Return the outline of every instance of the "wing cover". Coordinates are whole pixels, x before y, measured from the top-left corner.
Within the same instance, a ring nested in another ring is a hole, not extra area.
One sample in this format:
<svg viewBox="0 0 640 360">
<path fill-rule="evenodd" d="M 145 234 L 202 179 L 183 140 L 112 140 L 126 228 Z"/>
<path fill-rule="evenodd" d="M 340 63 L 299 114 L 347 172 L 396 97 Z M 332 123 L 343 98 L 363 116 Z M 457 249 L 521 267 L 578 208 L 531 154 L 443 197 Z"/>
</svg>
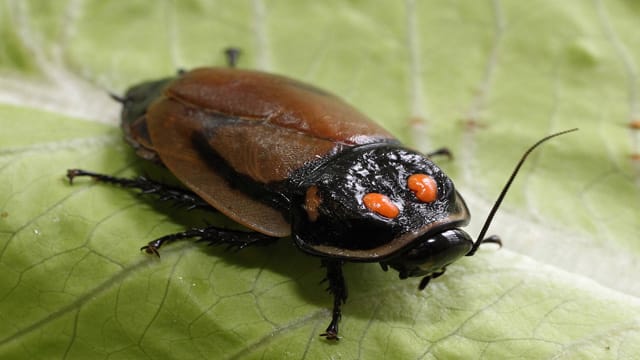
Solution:
<svg viewBox="0 0 640 360">
<path fill-rule="evenodd" d="M 220 68 L 203 68 L 188 72 L 169 85 L 161 98 L 148 107 L 146 118 L 146 127 L 150 140 L 149 148 L 156 152 L 162 161 L 183 183 L 213 206 L 234 220 L 258 232 L 281 237 L 291 235 L 290 223 L 280 211 L 249 196 L 237 189 L 206 159 L 206 155 L 194 145 L 194 137 L 204 139 L 211 150 L 236 171 L 259 183 L 266 183 L 284 180 L 294 171 L 309 162 L 338 152 L 345 147 L 394 139 L 389 133 L 340 99 L 323 91 L 284 77 L 259 72 Z"/>
</svg>

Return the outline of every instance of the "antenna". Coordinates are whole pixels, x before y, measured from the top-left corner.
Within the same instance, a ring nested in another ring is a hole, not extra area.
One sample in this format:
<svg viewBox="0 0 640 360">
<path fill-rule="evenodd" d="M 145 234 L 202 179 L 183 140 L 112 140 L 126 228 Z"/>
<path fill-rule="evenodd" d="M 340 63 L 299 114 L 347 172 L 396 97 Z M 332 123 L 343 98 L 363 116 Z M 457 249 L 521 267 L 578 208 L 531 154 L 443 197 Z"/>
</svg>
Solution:
<svg viewBox="0 0 640 360">
<path fill-rule="evenodd" d="M 490 242 L 500 242 L 494 237 L 490 237 L 484 240 L 484 237 L 496 213 L 520 169 L 527 157 L 533 150 L 546 141 L 558 136 L 578 130 L 578 128 L 571 129 L 549 135 L 541 139 L 531 146 L 522 156 L 502 190 L 489 213 L 475 243 L 471 249 L 465 256 L 472 256 L 477 250 L 482 243 L 486 240 Z"/>
</svg>

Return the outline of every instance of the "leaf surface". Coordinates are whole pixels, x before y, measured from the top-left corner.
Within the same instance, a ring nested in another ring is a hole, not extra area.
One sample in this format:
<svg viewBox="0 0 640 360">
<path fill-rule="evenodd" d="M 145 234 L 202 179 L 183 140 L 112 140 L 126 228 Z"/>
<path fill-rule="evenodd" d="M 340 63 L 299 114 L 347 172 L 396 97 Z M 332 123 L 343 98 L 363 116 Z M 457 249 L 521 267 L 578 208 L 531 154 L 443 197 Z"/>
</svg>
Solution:
<svg viewBox="0 0 640 360">
<path fill-rule="evenodd" d="M 149 2 L 145 1 L 0 1 L 0 234 L 0 358 L 123 358 L 363 359 L 630 358 L 640 353 L 640 285 L 635 276 L 640 270 L 640 130 L 639 81 L 640 37 L 637 30 L 640 7 L 633 1 L 510 1 L 407 2 L 322 1 Z M 107 97 L 141 81 L 168 76 L 180 68 L 225 64 L 221 49 L 235 45 L 243 50 L 240 66 L 284 74 L 335 92 L 382 124 L 407 143 L 426 152 L 446 145 L 456 155 L 452 161 L 439 160 L 469 204 L 474 215 L 468 233 L 475 235 L 509 173 L 528 145 L 552 132 L 579 126 L 580 131 L 551 141 L 531 155 L 489 233 L 501 234 L 505 247 L 499 251 L 484 246 L 476 256 L 460 260 L 423 292 L 417 291 L 417 279 L 398 281 L 396 273 L 383 273 L 376 264 L 349 264 L 345 268 L 350 297 L 344 308 L 340 342 L 334 345 L 319 337 L 329 322 L 331 298 L 318 283 L 324 275 L 317 260 L 301 254 L 287 238 L 274 246 L 250 248 L 236 253 L 185 242 L 165 247 L 159 260 L 137 251 L 140 246 L 160 236 L 210 221 L 230 225 L 229 221 L 203 213 L 181 211 L 122 190 L 80 179 L 71 187 L 63 177 L 67 168 L 82 168 L 126 177 L 150 171 L 124 142 L 117 126 L 119 106 Z"/>
</svg>

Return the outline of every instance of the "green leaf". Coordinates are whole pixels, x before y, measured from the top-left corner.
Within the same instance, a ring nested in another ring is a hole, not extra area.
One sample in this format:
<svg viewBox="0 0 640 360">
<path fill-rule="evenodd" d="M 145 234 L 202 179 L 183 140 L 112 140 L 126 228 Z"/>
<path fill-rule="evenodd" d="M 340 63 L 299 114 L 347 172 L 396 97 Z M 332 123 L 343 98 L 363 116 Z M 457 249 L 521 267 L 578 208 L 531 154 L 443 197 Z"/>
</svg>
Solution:
<svg viewBox="0 0 640 360">
<path fill-rule="evenodd" d="M 410 1 L 174 1 L 5 1 L 0 2 L 0 231 L 0 358 L 48 359 L 53 358 L 244 358 L 343 358 L 437 359 L 446 358 L 631 358 L 640 353 L 640 260 L 640 130 L 633 126 L 640 118 L 640 36 L 637 30 L 640 8 L 634 1 Z M 81 180 L 70 186 L 64 176 L 67 168 L 83 168 L 127 177 L 149 170 L 122 139 L 117 125 L 119 106 L 108 98 L 108 92 L 121 93 L 130 85 L 196 66 L 225 64 L 221 49 L 233 45 L 244 50 L 239 66 L 285 74 L 337 93 L 423 152 L 447 146 L 456 158 L 440 161 L 469 204 L 474 217 L 468 231 L 475 236 L 497 194 L 523 151 L 543 135 L 578 126 L 581 131 L 552 140 L 534 153 L 524 167 L 489 232 L 501 235 L 505 247 L 498 251 L 488 246 L 449 267 L 447 273 L 419 293 L 416 279 L 400 281 L 395 273 L 383 273 L 376 264 L 348 264 L 345 268 L 350 297 L 343 309 L 340 342 L 331 343 L 319 337 L 329 322 L 332 299 L 318 283 L 324 276 L 318 260 L 302 254 L 287 238 L 270 247 L 249 248 L 237 253 L 186 242 L 165 247 L 160 260 L 137 251 L 149 240 L 208 221 L 231 222 L 165 206 L 114 187 Z"/>
</svg>

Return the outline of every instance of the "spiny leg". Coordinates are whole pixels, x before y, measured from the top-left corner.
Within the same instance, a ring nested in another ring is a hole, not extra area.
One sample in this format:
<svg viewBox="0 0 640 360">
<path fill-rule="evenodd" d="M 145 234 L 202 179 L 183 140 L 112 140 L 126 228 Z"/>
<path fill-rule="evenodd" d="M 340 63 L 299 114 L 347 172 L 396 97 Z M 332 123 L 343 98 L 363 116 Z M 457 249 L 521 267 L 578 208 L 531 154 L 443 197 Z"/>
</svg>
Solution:
<svg viewBox="0 0 640 360">
<path fill-rule="evenodd" d="M 205 241 L 212 245 L 217 245 L 226 244 L 230 248 L 234 248 L 239 250 L 252 245 L 266 245 L 278 240 L 278 238 L 269 236 L 255 232 L 248 232 L 223 229 L 213 226 L 202 228 L 196 228 L 164 236 L 150 242 L 141 248 L 145 253 L 159 255 L 159 250 L 162 245 L 178 240 L 189 239 L 196 239 L 196 241 Z"/>
<path fill-rule="evenodd" d="M 150 242 L 140 249 L 150 254 L 159 255 L 159 248 L 164 244 L 183 239 L 194 239 L 207 242 L 211 245 L 226 244 L 231 248 L 242 249 L 253 244 L 268 244 L 278 239 L 278 238 L 254 232 L 247 232 L 222 229 L 214 226 L 209 226 L 202 228 L 196 228 L 181 232 L 164 236 Z M 162 200 L 169 200 L 185 206 L 190 209 L 198 207 L 213 211 L 217 211 L 192 192 L 181 188 L 171 186 L 142 177 L 130 179 L 115 177 L 108 175 L 91 172 L 79 169 L 71 169 L 67 171 L 67 177 L 71 183 L 77 176 L 86 176 L 98 181 L 116 185 L 123 187 L 141 190 L 145 194 L 154 194 Z"/>
<path fill-rule="evenodd" d="M 334 297 L 332 316 L 331 322 L 322 336 L 330 340 L 339 340 L 338 333 L 338 324 L 341 318 L 341 307 L 346 301 L 348 294 L 346 284 L 342 272 L 343 260 L 332 260 L 326 259 L 321 263 L 327 270 L 327 275 L 325 279 L 329 281 L 329 286 L 327 289 Z"/>
<path fill-rule="evenodd" d="M 124 188 L 138 189 L 144 194 L 152 194 L 158 196 L 160 200 L 167 201 L 172 201 L 189 209 L 200 208 L 215 211 L 212 207 L 194 193 L 188 190 L 181 188 L 172 186 L 152 180 L 142 176 L 135 178 L 121 178 L 103 174 L 95 173 L 79 169 L 68 169 L 67 176 L 71 184 L 76 177 L 84 176 L 90 177 L 94 180 L 120 186 Z"/>
</svg>

